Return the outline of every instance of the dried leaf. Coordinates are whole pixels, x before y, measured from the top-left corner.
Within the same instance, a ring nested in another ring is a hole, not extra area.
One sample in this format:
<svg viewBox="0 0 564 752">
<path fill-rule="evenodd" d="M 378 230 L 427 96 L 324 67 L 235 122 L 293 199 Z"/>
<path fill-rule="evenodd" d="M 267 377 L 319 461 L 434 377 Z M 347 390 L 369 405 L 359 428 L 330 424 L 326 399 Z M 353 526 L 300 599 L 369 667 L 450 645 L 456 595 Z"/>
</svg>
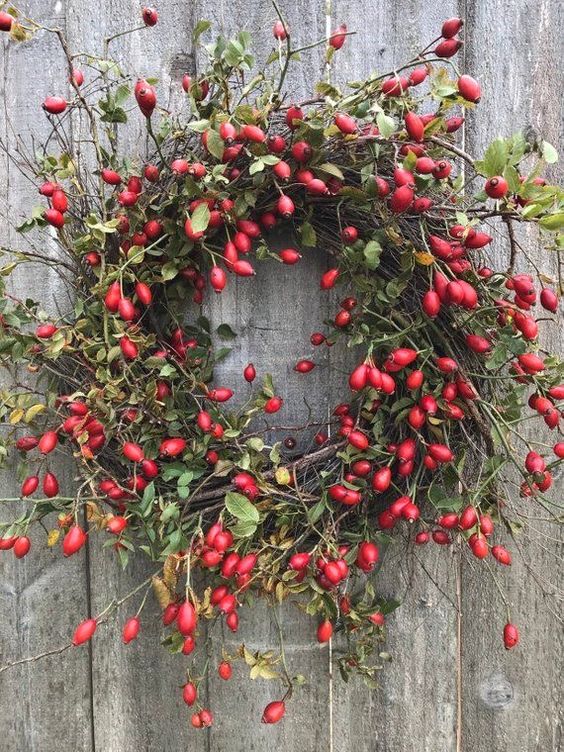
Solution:
<svg viewBox="0 0 564 752">
<path fill-rule="evenodd" d="M 172 596 L 170 591 L 164 582 L 161 578 L 157 576 L 153 576 L 152 580 L 152 584 L 155 595 L 159 604 L 160 608 L 164 610 L 172 601 Z"/>
</svg>

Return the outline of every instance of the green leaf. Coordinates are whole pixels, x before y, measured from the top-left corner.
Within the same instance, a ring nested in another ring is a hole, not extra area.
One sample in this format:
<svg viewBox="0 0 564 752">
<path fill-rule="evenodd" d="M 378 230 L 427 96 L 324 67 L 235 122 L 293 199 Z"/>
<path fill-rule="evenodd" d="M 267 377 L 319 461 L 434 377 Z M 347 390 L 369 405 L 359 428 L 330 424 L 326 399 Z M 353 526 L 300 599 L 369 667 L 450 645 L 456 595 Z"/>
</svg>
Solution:
<svg viewBox="0 0 564 752">
<path fill-rule="evenodd" d="M 199 40 L 200 36 L 208 30 L 211 26 L 211 22 L 204 19 L 200 19 L 197 23 L 193 31 L 192 36 L 193 42 L 195 43 Z"/>
<path fill-rule="evenodd" d="M 539 221 L 539 225 L 544 229 L 551 231 L 556 231 L 564 228 L 564 213 L 556 213 L 544 217 Z"/>
<path fill-rule="evenodd" d="M 308 510 L 307 514 L 309 523 L 313 525 L 319 520 L 326 508 L 325 501 L 321 500 Z"/>
<path fill-rule="evenodd" d="M 195 232 L 202 232 L 206 230 L 208 226 L 210 218 L 210 210 L 208 204 L 205 202 L 198 205 L 191 217 L 192 231 Z"/>
<path fill-rule="evenodd" d="M 264 448 L 264 441 L 259 437 L 252 437 L 246 441 L 246 445 L 252 450 L 258 452 L 262 452 Z"/>
<path fill-rule="evenodd" d="M 222 159 L 225 147 L 224 142 L 219 135 L 217 131 L 213 130 L 209 130 L 207 134 L 207 149 L 216 159 L 220 160 Z"/>
<path fill-rule="evenodd" d="M 236 338 L 237 334 L 233 330 L 227 323 L 221 323 L 217 328 L 217 333 L 221 338 L 230 340 Z"/>
<path fill-rule="evenodd" d="M 261 158 L 258 158 L 252 162 L 249 168 L 249 174 L 252 175 L 256 174 L 264 170 L 265 164 Z"/>
<path fill-rule="evenodd" d="M 167 505 L 164 509 L 159 520 L 163 523 L 165 523 L 172 519 L 176 519 L 179 515 L 179 506 L 174 502 Z"/>
<path fill-rule="evenodd" d="M 155 487 L 152 481 L 144 490 L 142 500 L 140 507 L 140 511 L 143 516 L 146 516 L 150 512 L 152 503 L 154 499 L 155 495 Z"/>
<path fill-rule="evenodd" d="M 336 165 L 329 163 L 324 163 L 316 167 L 319 170 L 329 174 L 341 180 L 345 180 L 344 176 L 342 172 Z"/>
<path fill-rule="evenodd" d="M 554 147 L 547 141 L 543 141 L 541 147 L 542 157 L 548 164 L 552 164 L 558 162 L 558 153 Z"/>
<path fill-rule="evenodd" d="M 382 248 L 379 242 L 375 240 L 370 240 L 366 245 L 364 249 L 364 256 L 366 261 L 366 265 L 369 269 L 373 270 L 377 268 L 379 264 Z"/>
<path fill-rule="evenodd" d="M 483 159 L 475 162 L 475 169 L 480 173 L 487 177 L 491 177 L 503 174 L 506 165 L 508 161 L 508 150 L 506 141 L 500 138 L 492 142 L 485 152 Z"/>
<path fill-rule="evenodd" d="M 315 247 L 317 243 L 316 233 L 312 225 L 308 222 L 304 222 L 301 227 L 300 232 L 301 242 L 303 246 L 310 247 Z"/>
<path fill-rule="evenodd" d="M 227 492 L 225 499 L 225 506 L 230 513 L 240 521 L 250 523 L 257 523 L 260 519 L 260 514 L 254 505 L 244 496 L 235 492 Z"/>
<path fill-rule="evenodd" d="M 385 138 L 389 138 L 396 130 L 396 124 L 395 120 L 381 111 L 377 113 L 376 119 L 377 125 L 381 135 Z"/>
<path fill-rule="evenodd" d="M 177 276 L 178 270 L 174 262 L 170 261 L 163 265 L 161 269 L 161 276 L 163 281 L 168 281 L 172 279 Z"/>
<path fill-rule="evenodd" d="M 237 524 L 231 527 L 231 530 L 236 538 L 243 538 L 252 536 L 256 532 L 257 526 L 256 522 L 249 521 L 244 521 L 240 520 Z"/>
<path fill-rule="evenodd" d="M 205 131 L 209 128 L 209 120 L 205 119 L 201 119 L 203 120 L 198 120 L 190 122 L 187 127 L 191 130 L 199 133 L 203 133 Z"/>
</svg>

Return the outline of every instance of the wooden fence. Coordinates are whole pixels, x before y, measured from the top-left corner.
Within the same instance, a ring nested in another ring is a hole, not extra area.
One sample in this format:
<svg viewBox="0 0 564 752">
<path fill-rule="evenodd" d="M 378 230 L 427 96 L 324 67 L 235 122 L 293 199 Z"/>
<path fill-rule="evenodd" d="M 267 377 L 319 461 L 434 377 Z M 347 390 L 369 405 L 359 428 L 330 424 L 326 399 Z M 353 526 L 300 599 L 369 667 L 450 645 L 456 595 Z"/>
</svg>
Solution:
<svg viewBox="0 0 564 752">
<path fill-rule="evenodd" d="M 379 585 L 387 595 L 408 596 L 404 604 L 389 620 L 388 649 L 394 661 L 381 672 L 381 689 L 369 692 L 359 681 L 344 685 L 338 676 L 330 680 L 327 648 L 313 643 L 313 627 L 294 607 L 281 611 L 291 667 L 308 675 L 309 683 L 291 707 L 288 718 L 274 728 L 259 724 L 262 707 L 279 689 L 263 681 L 222 684 L 211 678 L 208 689 L 219 722 L 209 732 L 191 730 L 180 694 L 184 660 L 160 648 L 157 608 L 151 605 L 155 627 L 146 626 L 137 643 L 123 649 L 117 623 L 101 628 L 90 646 L 16 667 L 0 675 L 0 749 L 6 752 L 53 752 L 57 750 L 112 752 L 178 752 L 182 750 L 342 752 L 554 752 L 562 748 L 562 629 L 556 615 L 558 601 L 546 601 L 539 586 L 538 571 L 555 581 L 558 561 L 544 547 L 524 539 L 511 571 L 499 574 L 522 632 L 522 646 L 508 654 L 500 647 L 504 615 L 494 583 L 460 551 L 429 548 L 411 555 L 392 553 L 381 574 Z M 484 94 L 476 115 L 470 114 L 464 136 L 466 151 L 476 154 L 493 138 L 527 126 L 555 145 L 562 144 L 562 36 L 564 5 L 556 0 L 329 0 L 332 26 L 345 21 L 357 33 L 338 54 L 334 76 L 340 80 L 357 79 L 374 70 L 387 71 L 436 36 L 443 19 L 460 14 L 465 20 L 461 66 L 482 82 Z M 146 563 L 137 560 L 126 572 L 93 540 L 86 551 L 68 560 L 37 545 L 25 560 L 0 556 L 0 664 L 65 643 L 79 619 L 101 610 L 115 593 L 127 592 L 148 573 Z M 280 375 L 289 421 L 303 414 L 305 397 L 322 412 L 343 380 L 337 360 L 329 385 L 326 373 L 312 374 L 306 394 L 288 366 L 303 355 L 302 344 L 314 326 L 330 315 L 330 305 L 316 297 L 317 278 L 325 262 L 321 255 L 301 266 L 298 292 L 295 272 L 264 269 L 253 286 L 240 283 L 205 310 L 212 322 L 230 321 L 239 334 L 232 357 L 222 366 L 225 380 L 249 360 Z M 184 70 L 194 71 L 198 60 L 191 47 L 191 31 L 199 18 L 207 18 L 226 34 L 243 27 L 254 34 L 259 55 L 270 50 L 273 13 L 269 0 L 156 0 L 162 21 L 155 29 L 120 40 L 117 58 L 137 74 L 159 76 L 160 101 L 179 102 L 179 80 Z M 15 145 L 15 136 L 42 138 L 49 129 L 38 105 L 48 93 L 65 93 L 67 70 L 53 34 L 39 33 L 31 42 L 17 46 L 0 39 L 1 136 Z M 105 36 L 133 25 L 141 7 L 139 0 L 20 0 L 28 15 L 65 31 L 73 51 L 101 50 Z M 3 156 L 0 171 L 1 245 L 18 246 L 13 227 L 38 200 L 34 189 Z M 323 0 L 280 0 L 293 34 L 305 43 L 325 36 L 327 7 Z M 239 637 L 256 650 L 276 643 L 276 632 L 265 609 L 245 613 Z M 36 276 L 29 270 L 17 283 L 17 291 L 31 290 L 42 300 L 65 296 L 55 275 Z M 298 99 L 321 71 L 317 51 L 312 51 L 289 81 Z M 523 238 L 531 256 L 548 275 L 554 272 L 554 259 L 539 254 L 533 233 Z M 3 495 L 14 495 L 18 483 L 3 481 Z M 553 331 L 551 348 L 562 346 L 562 332 Z M 133 146 L 141 136 L 131 127 L 127 140 Z M 500 258 L 505 252 L 500 244 L 492 252 Z"/>
</svg>

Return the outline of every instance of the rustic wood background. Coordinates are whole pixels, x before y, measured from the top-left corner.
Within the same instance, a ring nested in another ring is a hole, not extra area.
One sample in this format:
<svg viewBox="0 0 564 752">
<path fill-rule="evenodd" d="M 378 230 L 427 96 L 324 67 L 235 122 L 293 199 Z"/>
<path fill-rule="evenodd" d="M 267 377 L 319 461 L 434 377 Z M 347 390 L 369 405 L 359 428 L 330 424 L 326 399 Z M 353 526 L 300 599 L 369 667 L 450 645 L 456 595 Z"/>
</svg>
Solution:
<svg viewBox="0 0 564 752">
<path fill-rule="evenodd" d="M 381 689 L 368 692 L 361 683 L 330 680 L 328 651 L 312 642 L 314 627 L 290 607 L 282 610 L 290 664 L 310 680 L 279 727 L 266 727 L 258 723 L 263 705 L 278 694 L 274 683 L 243 681 L 239 666 L 229 686 L 211 678 L 208 690 L 218 724 L 205 733 L 190 729 L 179 689 L 185 659 L 168 656 L 160 646 L 155 606 L 137 643 L 123 649 L 119 630 L 127 611 L 99 631 L 91 645 L 39 662 L 25 664 L 0 675 L 0 749 L 9 752 L 53 752 L 60 749 L 106 752 L 153 752 L 266 750 L 364 752 L 550 752 L 562 749 L 562 628 L 556 614 L 560 602 L 546 601 L 538 585 L 538 571 L 556 583 L 559 560 L 549 553 L 557 544 L 551 539 L 539 546 L 524 536 L 511 571 L 498 573 L 522 632 L 522 645 L 510 654 L 500 649 L 504 614 L 493 582 L 464 554 L 431 546 L 411 556 L 396 555 L 383 570 L 379 585 L 386 594 L 403 596 L 409 584 L 407 602 L 389 620 L 388 648 L 394 661 L 381 672 Z M 564 5 L 558 0 L 331 0 L 331 26 L 344 22 L 357 33 L 337 55 L 339 80 L 359 78 L 373 70 L 388 70 L 435 37 L 443 19 L 457 14 L 465 19 L 463 67 L 483 83 L 484 95 L 476 115 L 470 115 L 464 136 L 467 151 L 477 154 L 490 139 L 529 125 L 553 144 L 562 144 L 562 36 Z M 318 274 L 325 261 L 313 255 L 300 266 L 300 296 L 294 290 L 296 270 L 262 269 L 255 284 L 239 283 L 206 310 L 213 323 L 229 320 L 240 333 L 234 354 L 223 367 L 221 381 L 233 385 L 248 359 L 280 375 L 277 383 L 288 400 L 284 419 L 300 421 L 306 398 L 322 412 L 344 382 L 337 360 L 327 387 L 329 365 L 308 377 L 307 393 L 288 365 L 306 354 L 303 344 L 332 308 L 316 295 Z M 101 610 L 115 593 L 127 592 L 148 573 L 144 562 L 137 562 L 125 573 L 93 540 L 86 551 L 68 560 L 37 545 L 23 562 L 5 554 L 0 558 L 0 664 L 65 643 L 79 619 Z M 254 34 L 259 54 L 270 49 L 273 11 L 268 0 L 155 0 L 162 20 L 155 29 L 121 40 L 117 57 L 139 75 L 159 75 L 160 101 L 180 101 L 179 78 L 185 70 L 194 71 L 198 61 L 191 47 L 191 31 L 199 18 L 208 18 L 226 34 L 243 26 Z M 66 92 L 66 69 L 54 36 L 41 32 L 29 43 L 19 46 L 0 39 L 1 136 L 13 143 L 14 134 L 41 139 L 49 128 L 39 106 L 46 94 Z M 73 50 L 101 51 L 104 37 L 132 24 L 139 16 L 140 0 L 20 0 L 28 15 L 65 31 Z M 323 0 L 280 0 L 294 35 L 305 43 L 325 36 L 327 7 Z M 0 171 L 0 213 L 17 223 L 38 196 L 3 155 Z M 239 637 L 254 649 L 276 644 L 276 634 L 266 610 L 244 612 Z M 56 277 L 29 270 L 17 280 L 17 292 L 33 289 L 34 297 L 45 300 L 64 294 Z M 290 81 L 295 97 L 305 94 L 321 69 L 317 53 L 308 53 Z M 533 233 L 524 237 L 530 254 L 547 274 L 554 272 L 554 261 L 539 254 Z M 2 220 L 1 245 L 18 245 L 9 221 Z M 18 483 L 3 481 L 3 495 L 17 495 Z M 131 126 L 126 139 L 133 145 L 141 132 Z M 551 347 L 562 345 L 561 333 L 553 330 Z M 492 253 L 500 259 L 506 252 L 501 244 Z"/>
</svg>

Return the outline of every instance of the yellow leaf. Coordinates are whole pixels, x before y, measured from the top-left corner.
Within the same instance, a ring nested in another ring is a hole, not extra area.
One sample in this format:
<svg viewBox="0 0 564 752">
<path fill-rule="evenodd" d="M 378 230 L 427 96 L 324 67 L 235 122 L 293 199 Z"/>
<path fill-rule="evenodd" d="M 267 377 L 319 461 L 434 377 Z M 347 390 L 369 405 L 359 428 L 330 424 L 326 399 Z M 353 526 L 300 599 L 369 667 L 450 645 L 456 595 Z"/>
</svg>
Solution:
<svg viewBox="0 0 564 752">
<path fill-rule="evenodd" d="M 86 504 L 86 517 L 88 521 L 93 523 L 99 528 L 105 526 L 106 520 L 106 515 L 102 514 L 100 507 L 96 503 L 92 501 L 88 501 Z"/>
<path fill-rule="evenodd" d="M 242 647 L 244 660 L 248 666 L 254 667 L 256 663 L 257 662 L 255 658 L 247 649 L 244 645 Z"/>
<path fill-rule="evenodd" d="M 286 596 L 288 591 L 287 590 L 283 582 L 278 582 L 275 589 L 275 594 L 278 601 L 278 602 L 282 602 Z"/>
<path fill-rule="evenodd" d="M 174 590 L 176 587 L 178 578 L 177 573 L 177 557 L 174 555 L 169 555 L 165 561 L 163 568 L 163 579 L 165 583 L 170 590 Z"/>
<path fill-rule="evenodd" d="M 439 426 L 444 422 L 440 419 L 429 415 L 428 414 L 427 419 L 429 423 L 435 426 Z"/>
<path fill-rule="evenodd" d="M 45 409 L 45 404 L 37 404 L 32 406 L 26 411 L 24 419 L 26 423 L 30 423 L 35 417 Z"/>
<path fill-rule="evenodd" d="M 52 547 L 57 544 L 58 541 L 60 536 L 60 530 L 58 529 L 53 529 L 49 531 L 47 539 L 47 545 L 48 547 Z"/>
<path fill-rule="evenodd" d="M 14 425 L 20 422 L 22 418 L 24 415 L 24 410 L 20 408 L 15 409 L 11 412 L 9 419 L 10 424 Z"/>
<path fill-rule="evenodd" d="M 279 678 L 279 673 L 268 667 L 263 665 L 264 666 L 256 667 L 254 668 L 259 668 L 259 674 L 261 678 L 269 680 L 270 679 L 275 679 Z"/>
<path fill-rule="evenodd" d="M 152 580 L 152 584 L 154 592 L 160 607 L 164 610 L 171 602 L 172 598 L 171 594 L 169 590 L 161 578 L 157 576 L 153 576 Z"/>
<path fill-rule="evenodd" d="M 257 664 L 251 668 L 250 674 L 250 678 L 253 680 L 258 678 L 261 674 L 261 667 Z"/>
<path fill-rule="evenodd" d="M 280 485 L 287 485 L 291 482 L 291 477 L 290 473 L 288 469 L 284 467 L 279 467 L 275 472 L 275 476 L 276 482 Z"/>
<path fill-rule="evenodd" d="M 417 262 L 418 263 L 425 266 L 431 266 L 435 261 L 435 257 L 431 254 L 427 252 L 422 251 L 418 251 L 413 253 Z"/>
<path fill-rule="evenodd" d="M 11 27 L 10 34 L 11 39 L 16 42 L 20 42 L 27 41 L 32 38 L 32 34 L 25 29 L 18 23 L 14 22 Z"/>
</svg>

